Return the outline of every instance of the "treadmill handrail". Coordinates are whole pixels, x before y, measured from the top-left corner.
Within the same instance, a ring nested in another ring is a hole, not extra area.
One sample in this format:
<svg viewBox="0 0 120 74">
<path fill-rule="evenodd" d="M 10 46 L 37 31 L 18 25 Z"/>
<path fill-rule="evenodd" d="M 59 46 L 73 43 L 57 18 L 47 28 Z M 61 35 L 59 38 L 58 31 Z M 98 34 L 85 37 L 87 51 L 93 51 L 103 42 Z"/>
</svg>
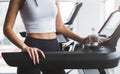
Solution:
<svg viewBox="0 0 120 74">
<path fill-rule="evenodd" d="M 109 39 L 103 43 L 103 44 L 107 45 L 105 44 L 110 45 L 113 47 L 116 47 L 118 40 L 120 37 L 120 23 L 118 26 L 112 34 L 110 37 L 109 35 Z M 112 13 L 110 15 L 102 27 L 99 31 L 98 34 L 100 34 L 100 33 L 109 21 L 113 14 L 117 12 L 120 12 L 120 10 L 117 10 Z"/>
<path fill-rule="evenodd" d="M 39 68 L 57 68 L 72 69 L 89 69 L 104 68 L 112 68 L 117 66 L 119 62 L 119 58 L 120 58 L 119 52 L 115 51 L 116 52 L 106 53 L 87 53 L 89 54 L 80 52 L 76 51 L 78 52 L 45 52 L 46 58 L 44 59 L 40 56 L 39 58 L 41 59 L 39 64 L 33 65 L 33 63 L 31 59 L 30 58 L 27 53 L 21 52 L 3 52 L 2 55 L 4 59 L 8 65 L 17 67 L 20 66 L 27 66 L 25 67 L 29 66 L 27 67 L 31 66 L 35 66 Z"/>
<path fill-rule="evenodd" d="M 71 25 L 74 21 L 78 13 L 80 8 L 81 8 L 83 3 L 79 3 L 77 2 L 75 6 L 75 8 L 72 15 L 69 20 L 69 21 L 64 24 L 66 24 Z"/>
<path fill-rule="evenodd" d="M 109 38 L 109 40 L 103 43 L 107 44 L 106 43 L 113 46 L 114 47 L 116 47 L 118 40 L 120 37 L 120 23 L 119 26 L 117 28 Z"/>
<path fill-rule="evenodd" d="M 112 12 L 105 22 L 101 28 L 98 32 L 98 35 L 100 33 L 109 21 L 113 14 L 117 12 L 120 12 L 120 10 L 115 10 L 117 11 Z"/>
</svg>

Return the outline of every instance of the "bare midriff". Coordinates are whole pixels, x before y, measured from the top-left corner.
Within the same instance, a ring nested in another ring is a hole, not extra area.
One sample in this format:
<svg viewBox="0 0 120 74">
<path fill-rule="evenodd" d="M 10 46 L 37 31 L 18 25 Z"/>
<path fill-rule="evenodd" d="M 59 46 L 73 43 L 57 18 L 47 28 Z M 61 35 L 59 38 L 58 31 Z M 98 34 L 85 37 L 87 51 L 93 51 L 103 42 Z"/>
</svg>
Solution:
<svg viewBox="0 0 120 74">
<path fill-rule="evenodd" d="M 29 37 L 41 39 L 55 39 L 56 37 L 56 33 L 55 32 L 51 32 L 49 33 L 27 33 L 28 38 Z"/>
</svg>

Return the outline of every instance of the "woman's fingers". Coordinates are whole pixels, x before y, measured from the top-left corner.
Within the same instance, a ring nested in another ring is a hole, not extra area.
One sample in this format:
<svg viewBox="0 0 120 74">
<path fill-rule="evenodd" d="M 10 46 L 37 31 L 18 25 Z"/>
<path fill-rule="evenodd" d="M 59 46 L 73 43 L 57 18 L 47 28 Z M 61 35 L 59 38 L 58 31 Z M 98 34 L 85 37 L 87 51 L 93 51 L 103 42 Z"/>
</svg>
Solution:
<svg viewBox="0 0 120 74">
<path fill-rule="evenodd" d="M 36 50 L 33 48 L 30 49 L 31 52 L 33 63 L 36 64 L 35 53 L 34 51 Z"/>
<path fill-rule="evenodd" d="M 94 35 L 93 35 L 86 37 L 84 40 L 84 44 L 95 43 L 93 42 L 98 42 L 98 44 L 102 44 L 104 42 L 102 40 L 98 39 L 98 37 Z"/>
<path fill-rule="evenodd" d="M 104 42 L 102 40 L 98 40 L 98 43 L 101 44 Z"/>
<path fill-rule="evenodd" d="M 40 61 L 39 57 L 38 52 L 37 50 L 41 50 L 36 48 L 35 53 L 35 58 L 37 63 L 39 64 L 39 59 Z"/>
<path fill-rule="evenodd" d="M 31 48 L 31 47 L 25 50 L 28 52 L 28 53 L 30 57 L 33 61 L 34 64 L 38 63 L 39 65 L 39 52 L 41 54 L 44 59 L 45 57 L 45 55 L 43 51 L 37 48 Z"/>
<path fill-rule="evenodd" d="M 39 65 L 39 52 L 41 54 L 44 59 L 45 57 L 45 55 L 43 51 L 37 48 L 28 47 L 23 50 L 26 51 L 29 55 L 29 56 L 33 61 L 34 64 L 38 63 Z"/>
<path fill-rule="evenodd" d="M 31 59 L 32 59 L 32 57 L 31 53 L 29 49 L 25 50 L 27 51 Z"/>
<path fill-rule="evenodd" d="M 39 49 L 38 52 L 43 56 L 41 57 L 45 58 L 45 55 L 43 51 Z"/>
</svg>

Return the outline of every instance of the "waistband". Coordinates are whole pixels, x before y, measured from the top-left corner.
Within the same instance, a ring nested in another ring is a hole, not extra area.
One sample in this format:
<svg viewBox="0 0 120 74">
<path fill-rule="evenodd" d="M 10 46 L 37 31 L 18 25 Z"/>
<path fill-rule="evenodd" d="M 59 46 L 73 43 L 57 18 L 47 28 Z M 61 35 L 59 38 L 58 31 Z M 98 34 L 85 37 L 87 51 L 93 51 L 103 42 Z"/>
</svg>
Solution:
<svg viewBox="0 0 120 74">
<path fill-rule="evenodd" d="M 35 40 L 36 40 L 40 41 L 38 40 L 43 41 L 52 41 L 57 40 L 57 38 L 49 39 L 43 39 L 30 37 L 27 36 L 26 39 Z"/>
</svg>

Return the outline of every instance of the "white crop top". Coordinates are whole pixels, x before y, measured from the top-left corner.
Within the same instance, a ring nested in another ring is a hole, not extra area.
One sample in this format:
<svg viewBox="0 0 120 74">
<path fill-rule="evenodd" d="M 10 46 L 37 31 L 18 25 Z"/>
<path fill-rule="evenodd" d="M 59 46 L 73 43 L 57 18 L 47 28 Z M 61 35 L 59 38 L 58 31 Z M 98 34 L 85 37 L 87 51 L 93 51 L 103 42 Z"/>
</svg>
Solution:
<svg viewBox="0 0 120 74">
<path fill-rule="evenodd" d="M 26 32 L 29 33 L 45 33 L 52 32 L 56 32 L 56 25 L 55 20 L 56 22 L 57 8 L 55 2 L 55 0 L 26 0 L 23 7 L 20 11 L 21 16 L 24 24 L 25 24 Z"/>
</svg>

